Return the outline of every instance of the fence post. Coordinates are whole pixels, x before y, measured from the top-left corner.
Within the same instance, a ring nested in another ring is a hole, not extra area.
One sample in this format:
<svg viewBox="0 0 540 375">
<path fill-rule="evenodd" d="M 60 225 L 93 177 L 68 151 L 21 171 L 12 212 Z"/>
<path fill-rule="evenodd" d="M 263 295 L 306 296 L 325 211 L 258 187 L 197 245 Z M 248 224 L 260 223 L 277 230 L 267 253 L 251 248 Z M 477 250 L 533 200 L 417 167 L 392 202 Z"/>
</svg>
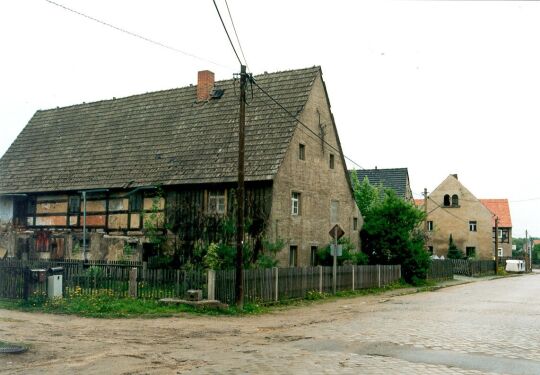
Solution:
<svg viewBox="0 0 540 375">
<path fill-rule="evenodd" d="M 142 278 L 145 282 L 146 281 L 147 275 L 147 262 L 143 262 L 142 265 Z"/>
<path fill-rule="evenodd" d="M 356 266 L 354 265 L 352 265 L 352 291 L 356 290 L 355 289 L 355 270 Z"/>
<path fill-rule="evenodd" d="M 275 282 L 274 286 L 275 290 L 275 296 L 274 298 L 276 302 L 278 301 L 279 297 L 279 293 L 278 291 L 279 285 L 278 281 L 279 279 L 278 275 L 279 276 L 278 268 L 276 267 L 274 267 L 275 275 Z"/>
<path fill-rule="evenodd" d="M 322 295 L 323 291 L 323 267 L 320 265 L 318 266 L 319 270 L 319 291 Z"/>
<path fill-rule="evenodd" d="M 215 285 L 216 274 L 215 270 L 213 270 L 209 269 L 208 272 L 207 276 L 208 290 L 208 300 L 215 300 L 215 289 L 216 283 Z"/>
<path fill-rule="evenodd" d="M 180 269 L 177 269 L 176 272 L 176 282 L 175 295 L 178 297 L 180 293 L 180 284 L 179 286 L 180 278 Z"/>
<path fill-rule="evenodd" d="M 381 265 L 377 265 L 378 279 L 378 287 L 381 288 Z"/>
<path fill-rule="evenodd" d="M 137 268 L 133 268 L 130 270 L 129 279 L 129 296 L 133 298 L 137 298 Z"/>
</svg>

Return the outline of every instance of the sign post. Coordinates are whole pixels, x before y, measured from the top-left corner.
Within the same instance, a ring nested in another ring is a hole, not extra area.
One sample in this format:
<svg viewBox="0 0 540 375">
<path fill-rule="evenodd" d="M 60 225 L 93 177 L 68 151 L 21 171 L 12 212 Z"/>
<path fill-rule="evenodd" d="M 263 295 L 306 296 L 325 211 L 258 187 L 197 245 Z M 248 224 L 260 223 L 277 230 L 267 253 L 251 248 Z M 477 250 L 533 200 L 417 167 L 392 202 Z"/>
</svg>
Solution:
<svg viewBox="0 0 540 375">
<path fill-rule="evenodd" d="M 334 248 L 332 252 L 333 254 L 333 275 L 332 279 L 333 283 L 333 294 L 336 294 L 337 288 L 337 263 L 338 249 L 338 245 L 337 243 L 339 238 L 341 238 L 344 234 L 344 232 L 342 228 L 337 224 L 329 231 L 330 236 L 334 239 Z"/>
</svg>

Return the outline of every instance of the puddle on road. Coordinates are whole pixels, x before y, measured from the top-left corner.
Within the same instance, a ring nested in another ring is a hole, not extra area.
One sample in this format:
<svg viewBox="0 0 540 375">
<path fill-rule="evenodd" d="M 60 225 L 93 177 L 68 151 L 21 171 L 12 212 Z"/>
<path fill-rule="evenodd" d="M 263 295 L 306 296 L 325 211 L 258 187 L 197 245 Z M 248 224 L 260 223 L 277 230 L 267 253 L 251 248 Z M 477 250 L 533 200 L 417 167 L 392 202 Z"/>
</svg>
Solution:
<svg viewBox="0 0 540 375">
<path fill-rule="evenodd" d="M 481 353 L 463 353 L 445 350 L 436 350 L 408 345 L 399 345 L 394 343 L 384 342 L 346 343 L 347 342 L 325 340 L 325 341 L 312 340 L 299 343 L 296 345 L 304 349 L 315 352 L 318 351 L 333 351 L 363 355 L 390 357 L 399 359 L 415 363 L 421 363 L 437 365 L 444 365 L 450 367 L 457 367 L 463 369 L 514 375 L 535 375 L 540 374 L 540 362 L 519 358 L 520 359 L 503 358 L 491 356 Z"/>
</svg>

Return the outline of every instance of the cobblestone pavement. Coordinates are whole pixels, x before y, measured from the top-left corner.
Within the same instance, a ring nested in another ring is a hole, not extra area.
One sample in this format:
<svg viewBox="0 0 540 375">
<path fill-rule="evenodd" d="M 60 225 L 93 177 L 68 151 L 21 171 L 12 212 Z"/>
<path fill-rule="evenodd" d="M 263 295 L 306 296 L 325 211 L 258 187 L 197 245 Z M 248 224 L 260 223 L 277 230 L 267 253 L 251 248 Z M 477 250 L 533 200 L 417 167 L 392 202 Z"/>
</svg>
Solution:
<svg viewBox="0 0 540 375">
<path fill-rule="evenodd" d="M 400 295 L 396 291 L 383 295 L 346 299 L 299 308 L 294 308 L 260 316 L 236 318 L 220 317 L 188 317 L 148 320 L 138 319 L 116 320 L 101 320 L 23 313 L 0 310 L 0 339 L 11 341 L 19 340 L 31 344 L 31 350 L 23 355 L 0 356 L 0 374 L 76 373 L 93 374 L 390 374 L 540 374 L 540 298 L 540 274 L 474 282 L 430 292 Z"/>
</svg>

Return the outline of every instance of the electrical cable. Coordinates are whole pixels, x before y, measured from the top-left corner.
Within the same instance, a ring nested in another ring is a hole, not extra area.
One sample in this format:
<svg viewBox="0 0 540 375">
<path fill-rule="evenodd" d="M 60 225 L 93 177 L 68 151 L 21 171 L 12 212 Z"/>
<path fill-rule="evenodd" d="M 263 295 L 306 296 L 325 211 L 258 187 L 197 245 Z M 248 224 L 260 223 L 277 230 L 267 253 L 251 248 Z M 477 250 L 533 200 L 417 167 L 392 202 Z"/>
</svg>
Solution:
<svg viewBox="0 0 540 375">
<path fill-rule="evenodd" d="M 86 14 L 51 0 L 45 0 L 46 2 L 78 15 L 100 24 L 145 41 L 152 44 L 159 46 L 174 52 L 202 61 L 218 66 L 229 69 L 230 67 L 205 58 L 201 57 L 165 44 L 146 37 L 144 36 L 119 27 Z"/>
<path fill-rule="evenodd" d="M 240 64 L 241 65 L 245 65 L 241 60 L 238 54 L 230 36 L 227 29 L 218 7 L 215 0 L 213 0 L 214 5 L 220 19 L 225 32 L 228 38 L 232 48 Z"/>
<path fill-rule="evenodd" d="M 231 21 L 236 38 L 239 47 L 247 69 L 249 72 L 249 66 L 242 47 L 233 19 L 229 8 L 227 0 L 225 0 L 226 7 Z"/>
</svg>

